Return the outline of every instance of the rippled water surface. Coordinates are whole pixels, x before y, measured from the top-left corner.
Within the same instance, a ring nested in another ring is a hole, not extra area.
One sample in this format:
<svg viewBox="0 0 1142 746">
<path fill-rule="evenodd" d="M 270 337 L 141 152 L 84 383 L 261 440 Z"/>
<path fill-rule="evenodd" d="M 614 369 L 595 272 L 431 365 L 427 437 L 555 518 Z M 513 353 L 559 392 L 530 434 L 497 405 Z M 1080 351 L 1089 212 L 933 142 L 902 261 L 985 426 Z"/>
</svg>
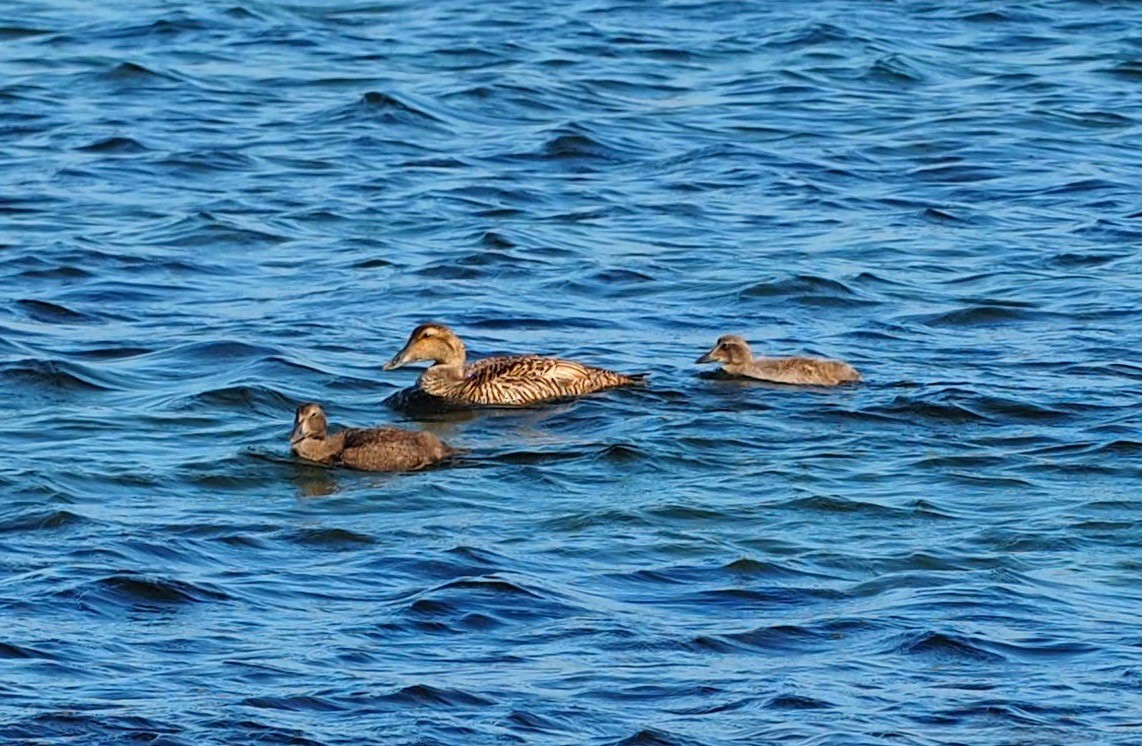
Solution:
<svg viewBox="0 0 1142 746">
<path fill-rule="evenodd" d="M 1142 404 L 1142 5 L 1132 2 L 627 2 L 327 2 L 7 0 L 0 11 L 0 741 L 40 743 L 319 744 L 1142 743 Z M 380 370 L 418 321 L 451 323 L 476 355 L 536 351 L 653 375 L 651 386 L 541 408 L 416 419 L 383 405 L 417 373 Z M 401 476 L 322 470 L 291 461 L 286 440 L 294 405 L 322 401 L 338 426 L 396 423 L 428 428 L 469 452 L 449 467 Z M 744 334 L 760 353 L 840 356 L 864 372 L 865 384 L 827 391 L 742 383 L 703 372 L 693 360 L 727 332 Z"/>
</svg>

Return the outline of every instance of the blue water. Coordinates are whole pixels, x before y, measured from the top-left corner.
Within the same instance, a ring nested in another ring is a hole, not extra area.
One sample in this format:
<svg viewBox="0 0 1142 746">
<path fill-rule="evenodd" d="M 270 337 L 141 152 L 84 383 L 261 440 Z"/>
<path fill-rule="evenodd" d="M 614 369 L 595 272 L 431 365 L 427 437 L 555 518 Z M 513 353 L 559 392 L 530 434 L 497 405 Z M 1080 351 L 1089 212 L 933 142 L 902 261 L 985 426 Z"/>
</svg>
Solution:
<svg viewBox="0 0 1142 746">
<path fill-rule="evenodd" d="M 152 0 L 133 3 L 9 0 L 0 9 L 0 741 L 45 744 L 503 744 L 1053 744 L 1142 742 L 1142 359 L 1142 4 L 1131 2 L 575 2 Z M 454 325 L 474 355 L 537 351 L 652 376 L 652 386 L 547 407 L 415 420 L 382 404 L 417 373 L 379 369 L 425 319 Z M 397 423 L 427 428 L 470 453 L 452 467 L 399 476 L 320 470 L 291 461 L 286 440 L 294 405 L 319 400 L 339 427 Z M 867 382 L 835 390 L 793 389 L 712 378 L 692 362 L 722 333 L 744 334 L 764 354 L 820 354 L 850 360 Z"/>
</svg>

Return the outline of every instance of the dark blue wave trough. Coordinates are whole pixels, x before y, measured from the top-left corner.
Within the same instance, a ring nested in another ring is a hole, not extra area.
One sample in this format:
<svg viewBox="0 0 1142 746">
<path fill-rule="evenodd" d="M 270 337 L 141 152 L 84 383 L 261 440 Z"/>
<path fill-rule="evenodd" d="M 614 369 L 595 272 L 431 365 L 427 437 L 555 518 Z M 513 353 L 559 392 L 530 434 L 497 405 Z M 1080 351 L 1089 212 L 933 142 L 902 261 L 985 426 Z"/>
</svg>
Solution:
<svg viewBox="0 0 1142 746">
<path fill-rule="evenodd" d="M 18 743 L 323 744 L 1142 743 L 1142 359 L 1142 7 L 1137 2 L 1048 0 L 1019 4 L 788 2 L 299 2 L 153 0 L 116 4 L 13 0 L 0 8 L 0 742 Z M 383 402 L 415 378 L 379 369 L 425 319 L 454 325 L 475 355 L 537 351 L 652 375 L 652 386 L 522 411 L 435 414 L 415 422 L 468 451 L 453 467 L 403 476 L 320 470 L 290 460 L 286 438 L 298 401 L 322 401 L 336 425 L 415 424 Z M 820 354 L 852 361 L 867 382 L 835 390 L 791 389 L 709 376 L 691 362 L 723 333 L 744 334 L 759 352 Z"/>
</svg>

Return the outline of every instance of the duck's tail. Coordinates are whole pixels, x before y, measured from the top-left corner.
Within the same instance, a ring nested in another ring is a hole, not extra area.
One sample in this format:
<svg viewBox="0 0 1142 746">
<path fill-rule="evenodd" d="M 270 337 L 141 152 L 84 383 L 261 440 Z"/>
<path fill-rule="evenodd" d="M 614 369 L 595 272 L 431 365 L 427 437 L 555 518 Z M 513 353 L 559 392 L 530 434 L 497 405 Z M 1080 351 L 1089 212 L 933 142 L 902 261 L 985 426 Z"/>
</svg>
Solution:
<svg viewBox="0 0 1142 746">
<path fill-rule="evenodd" d="M 648 384 L 648 380 L 651 374 L 650 372 L 639 372 L 641 373 L 629 374 L 620 374 L 622 379 L 622 385 L 639 386 L 643 386 Z"/>
</svg>

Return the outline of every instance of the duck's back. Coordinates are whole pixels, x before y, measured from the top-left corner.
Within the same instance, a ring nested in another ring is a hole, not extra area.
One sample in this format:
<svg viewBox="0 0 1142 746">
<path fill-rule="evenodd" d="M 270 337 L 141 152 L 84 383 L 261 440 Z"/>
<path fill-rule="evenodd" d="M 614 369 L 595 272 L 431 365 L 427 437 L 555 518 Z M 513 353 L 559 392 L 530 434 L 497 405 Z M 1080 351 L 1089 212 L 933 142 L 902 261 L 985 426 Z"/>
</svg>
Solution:
<svg viewBox="0 0 1142 746">
<path fill-rule="evenodd" d="M 340 463 L 353 468 L 374 471 L 402 471 L 420 469 L 438 462 L 455 452 L 433 434 L 425 431 L 413 431 L 387 427 L 372 429 L 352 429 L 344 431 L 344 444 L 340 456 Z"/>
<path fill-rule="evenodd" d="M 744 374 L 757 379 L 789 384 L 808 385 L 838 385 L 843 383 L 860 381 L 861 377 L 855 369 L 843 361 L 808 357 L 788 357 L 784 358 L 758 358 L 749 365 Z"/>
<path fill-rule="evenodd" d="M 532 355 L 488 357 L 465 367 L 463 385 L 457 393 L 461 397 L 476 404 L 495 405 L 522 405 L 540 401 L 586 394 L 609 388 L 637 383 L 641 378 L 592 367 L 570 360 Z"/>
</svg>

